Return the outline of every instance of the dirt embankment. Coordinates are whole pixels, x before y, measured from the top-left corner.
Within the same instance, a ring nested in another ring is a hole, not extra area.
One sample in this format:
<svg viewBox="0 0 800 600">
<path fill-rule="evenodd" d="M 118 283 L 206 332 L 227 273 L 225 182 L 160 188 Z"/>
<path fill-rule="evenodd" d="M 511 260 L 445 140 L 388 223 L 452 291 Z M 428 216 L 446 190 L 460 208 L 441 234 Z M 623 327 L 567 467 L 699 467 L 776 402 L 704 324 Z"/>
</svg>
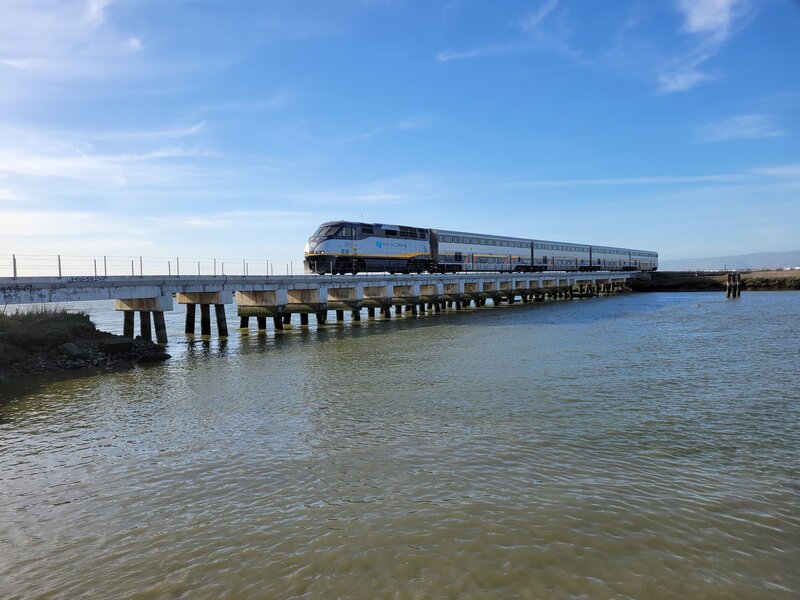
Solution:
<svg viewBox="0 0 800 600">
<path fill-rule="evenodd" d="M 115 369 L 139 363 L 162 361 L 170 357 L 163 348 L 149 341 L 132 340 L 98 330 L 86 314 L 48 309 L 29 312 L 0 313 L 0 384 L 21 377 L 53 371 L 65 371 L 89 368 L 101 369 Z"/>
<path fill-rule="evenodd" d="M 629 285 L 633 291 L 644 292 L 671 291 L 725 291 L 727 279 L 727 273 L 705 272 L 654 272 L 649 280 L 642 279 L 632 280 Z M 765 290 L 800 290 L 800 271 L 756 271 L 752 272 L 741 272 L 742 290 L 750 291 Z"/>
</svg>

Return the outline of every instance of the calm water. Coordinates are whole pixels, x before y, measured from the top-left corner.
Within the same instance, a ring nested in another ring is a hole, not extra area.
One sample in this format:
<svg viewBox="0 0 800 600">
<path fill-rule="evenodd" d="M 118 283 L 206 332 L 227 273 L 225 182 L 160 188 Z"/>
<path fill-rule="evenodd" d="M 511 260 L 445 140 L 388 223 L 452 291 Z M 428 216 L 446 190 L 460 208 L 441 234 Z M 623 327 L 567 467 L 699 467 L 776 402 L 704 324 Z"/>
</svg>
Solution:
<svg viewBox="0 0 800 600">
<path fill-rule="evenodd" d="M 180 332 L 181 313 L 174 315 L 167 365 L 0 391 L 0 598 L 798 598 L 800 589 L 800 295 L 796 293 L 751 293 L 734 302 L 717 293 L 629 295 L 614 298 L 472 310 L 444 315 L 290 330 L 278 336 L 233 333 L 228 342 L 188 342 Z M 119 331 L 122 320 L 104 304 L 91 307 L 97 323 Z"/>
</svg>

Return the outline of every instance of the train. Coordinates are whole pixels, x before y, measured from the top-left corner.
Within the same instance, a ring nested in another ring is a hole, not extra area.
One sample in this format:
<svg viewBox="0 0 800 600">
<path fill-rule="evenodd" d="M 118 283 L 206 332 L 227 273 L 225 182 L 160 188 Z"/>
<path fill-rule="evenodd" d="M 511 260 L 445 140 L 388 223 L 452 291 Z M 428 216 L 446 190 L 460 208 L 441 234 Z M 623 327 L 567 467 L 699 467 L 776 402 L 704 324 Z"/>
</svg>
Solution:
<svg viewBox="0 0 800 600">
<path fill-rule="evenodd" d="M 339 274 L 369 272 L 408 273 L 445 273 L 479 271 L 518 272 L 563 271 L 656 271 L 658 267 L 658 253 L 653 251 L 515 237 L 481 234 L 449 230 L 349 221 L 330 221 L 322 224 L 309 239 L 304 251 L 306 272 L 314 274 Z"/>
</svg>

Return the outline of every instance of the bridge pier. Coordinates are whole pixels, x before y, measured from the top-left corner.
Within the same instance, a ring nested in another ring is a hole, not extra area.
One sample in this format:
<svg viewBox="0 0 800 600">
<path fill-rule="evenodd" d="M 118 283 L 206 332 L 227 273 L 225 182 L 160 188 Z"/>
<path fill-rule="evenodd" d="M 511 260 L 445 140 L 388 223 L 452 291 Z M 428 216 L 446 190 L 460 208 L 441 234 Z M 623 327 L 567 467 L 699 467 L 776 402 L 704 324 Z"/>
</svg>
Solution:
<svg viewBox="0 0 800 600">
<path fill-rule="evenodd" d="M 356 322 L 360 322 L 361 320 L 361 311 L 358 309 L 354 309 L 352 312 L 352 321 Z"/>
<path fill-rule="evenodd" d="M 200 304 L 200 314 L 201 312 L 200 320 L 201 336 L 210 336 L 211 334 L 210 304 L 203 303 L 205 304 Z"/>
<path fill-rule="evenodd" d="M 115 299 L 115 310 L 123 313 L 123 336 L 132 339 L 134 339 L 135 313 L 139 312 L 140 330 L 140 335 L 143 340 L 152 341 L 152 326 L 151 313 L 155 321 L 157 342 L 162 343 L 167 343 L 167 335 L 164 317 L 164 311 L 173 309 L 172 296 L 161 296 L 153 298 Z"/>
<path fill-rule="evenodd" d="M 223 338 L 228 336 L 227 320 L 224 305 L 232 303 L 233 299 L 232 292 L 220 291 L 218 292 L 177 292 L 176 297 L 178 303 L 186 305 L 186 312 L 185 333 L 190 334 L 195 334 L 196 306 L 200 305 L 200 320 L 201 336 L 211 336 L 211 304 L 215 306 L 215 317 L 217 324 L 218 335 Z"/>
<path fill-rule="evenodd" d="M 266 322 L 266 317 L 264 316 L 258 316 L 256 317 L 257 323 L 257 327 L 259 332 L 263 332 L 262 331 L 266 332 L 267 327 Z"/>
<path fill-rule="evenodd" d="M 307 313 L 300 313 L 300 325 L 303 326 L 308 326 L 309 324 L 309 314 Z"/>
<path fill-rule="evenodd" d="M 160 344 L 166 344 L 168 340 L 167 337 L 167 332 L 165 319 L 163 311 L 153 311 L 153 319 L 155 327 L 156 337 L 156 341 Z"/>
</svg>

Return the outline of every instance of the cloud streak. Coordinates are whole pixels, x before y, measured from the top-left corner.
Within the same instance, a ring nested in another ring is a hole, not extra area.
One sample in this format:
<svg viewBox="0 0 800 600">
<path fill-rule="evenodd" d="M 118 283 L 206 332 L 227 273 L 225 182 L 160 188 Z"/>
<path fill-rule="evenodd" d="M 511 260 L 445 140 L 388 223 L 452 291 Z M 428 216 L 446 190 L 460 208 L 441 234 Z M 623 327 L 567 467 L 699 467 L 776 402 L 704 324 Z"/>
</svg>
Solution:
<svg viewBox="0 0 800 600">
<path fill-rule="evenodd" d="M 639 28 L 641 21 L 640 8 L 620 25 L 619 31 L 606 37 L 611 43 L 596 48 L 582 47 L 574 41 L 575 24 L 569 18 L 569 13 L 558 0 L 544 0 L 533 10 L 518 20 L 517 29 L 521 35 L 515 39 L 491 42 L 464 49 L 451 49 L 437 53 L 436 59 L 440 62 L 496 57 L 548 50 L 577 65 L 597 70 L 612 70 L 651 82 L 657 94 L 668 94 L 687 91 L 701 84 L 720 78 L 721 74 L 708 69 L 705 65 L 719 53 L 730 39 L 750 23 L 756 11 L 744 0 L 680 0 L 673 5 L 681 18 L 681 27 L 668 43 L 656 43 L 655 39 L 643 36 Z"/>
<path fill-rule="evenodd" d="M 762 139 L 786 136 L 786 132 L 780 129 L 772 115 L 764 114 L 748 114 L 728 118 L 711 123 L 701 127 L 699 131 L 700 137 L 703 141 L 712 142 L 740 139 Z"/>
</svg>

